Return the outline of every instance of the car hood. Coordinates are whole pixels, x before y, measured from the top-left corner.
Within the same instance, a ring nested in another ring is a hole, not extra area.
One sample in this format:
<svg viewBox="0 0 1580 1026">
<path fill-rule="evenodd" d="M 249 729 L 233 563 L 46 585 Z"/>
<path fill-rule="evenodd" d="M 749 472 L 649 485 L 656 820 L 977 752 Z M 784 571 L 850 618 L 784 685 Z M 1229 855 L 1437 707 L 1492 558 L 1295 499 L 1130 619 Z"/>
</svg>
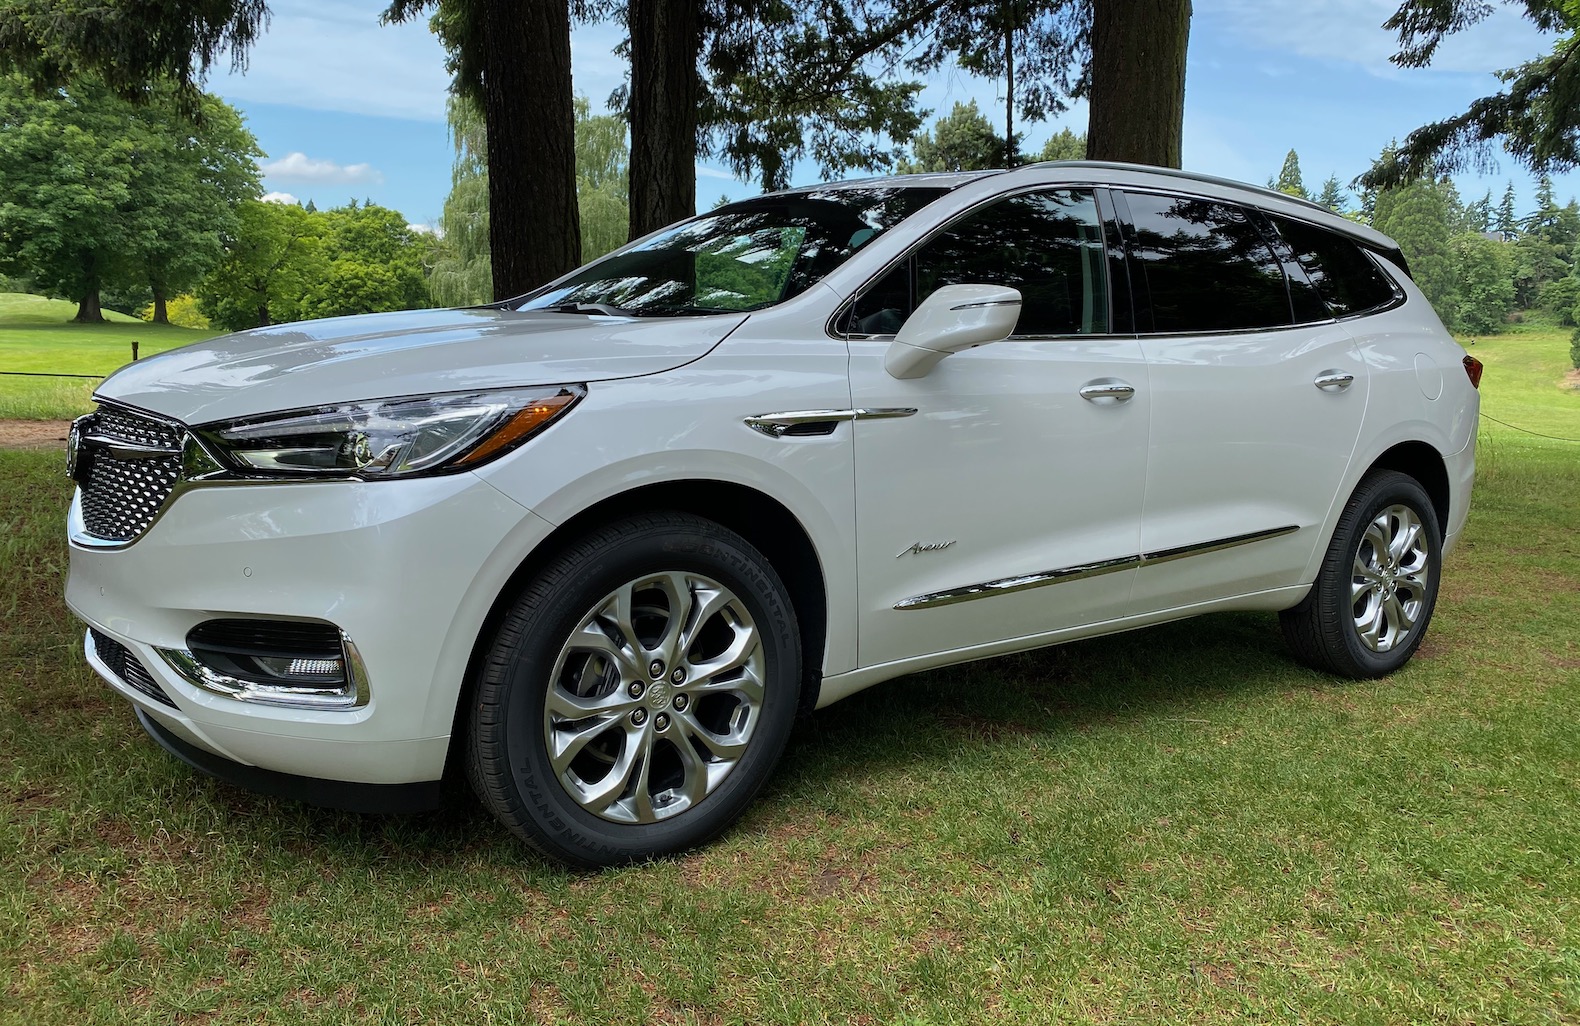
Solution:
<svg viewBox="0 0 1580 1026">
<path fill-rule="evenodd" d="M 286 324 L 230 334 L 128 364 L 103 382 L 96 395 L 193 424 L 349 401 L 527 385 L 598 381 L 660 373 L 704 356 L 746 319 L 744 315 L 638 319 L 483 308 L 378 314 Z"/>
</svg>

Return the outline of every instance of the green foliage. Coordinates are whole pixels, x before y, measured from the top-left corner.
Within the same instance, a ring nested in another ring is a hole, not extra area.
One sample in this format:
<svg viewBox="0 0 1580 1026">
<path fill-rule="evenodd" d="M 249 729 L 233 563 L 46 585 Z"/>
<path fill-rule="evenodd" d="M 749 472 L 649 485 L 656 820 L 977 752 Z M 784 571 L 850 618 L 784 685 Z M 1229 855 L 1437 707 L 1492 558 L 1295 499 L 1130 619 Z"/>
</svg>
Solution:
<svg viewBox="0 0 1580 1026">
<path fill-rule="evenodd" d="M 1005 167 L 1006 141 L 996 134 L 992 124 L 980 111 L 974 99 L 967 103 L 955 103 L 950 114 L 938 120 L 930 132 L 924 132 L 912 142 L 912 159 L 901 159 L 898 170 L 902 173 L 972 171 Z"/>
<path fill-rule="evenodd" d="M 83 319 L 97 320 L 101 290 L 150 288 L 161 293 L 190 286 L 218 259 L 220 235 L 232 227 L 230 210 L 237 201 L 257 193 L 256 144 L 233 109 L 215 98 L 199 95 L 194 101 L 201 120 L 189 123 L 169 87 L 154 89 L 140 105 L 120 100 L 105 85 L 86 78 L 40 96 L 16 76 L 0 77 L 0 237 L 7 241 L 0 260 L 11 273 L 25 273 L 40 289 L 79 300 Z"/>
<path fill-rule="evenodd" d="M 1376 195 L 1372 225 L 1396 241 L 1408 261 L 1415 281 L 1444 321 L 1452 327 L 1458 288 L 1457 271 L 1450 243 L 1451 227 L 1454 212 L 1452 187 L 1441 183 L 1416 182 L 1396 188 L 1384 190 Z"/>
<path fill-rule="evenodd" d="M 1514 305 L 1515 295 L 1507 244 L 1487 239 L 1478 233 L 1463 233 L 1452 238 L 1451 250 L 1457 281 L 1450 317 L 1446 318 L 1457 331 L 1484 334 L 1500 330 Z"/>
<path fill-rule="evenodd" d="M 1556 314 L 1561 325 L 1573 327 L 1580 323 L 1575 316 L 1576 306 L 1580 301 L 1580 280 L 1572 272 L 1543 286 L 1538 297 L 1538 305 L 1542 309 Z"/>
<path fill-rule="evenodd" d="M 1527 167 L 1540 172 L 1568 170 L 1580 163 L 1580 5 L 1571 0 L 1510 0 L 1539 28 L 1557 35 L 1550 52 L 1499 73 L 1504 89 L 1472 102 L 1464 113 L 1415 129 L 1396 150 L 1385 154 L 1361 179 L 1371 187 L 1380 187 L 1463 172 L 1492 170 L 1491 143 L 1499 139 L 1504 149 Z M 1392 60 L 1404 67 L 1425 67 L 1448 36 L 1478 24 L 1495 8 L 1484 0 L 1405 0 L 1384 26 L 1399 32 L 1400 50 Z"/>
<path fill-rule="evenodd" d="M 1065 128 L 1049 138 L 1037 158 L 1042 161 L 1071 160 L 1081 160 L 1087 157 L 1087 138 L 1085 133 L 1076 134 L 1070 128 Z"/>
<path fill-rule="evenodd" d="M 169 299 L 167 306 L 167 323 L 174 327 L 205 330 L 211 327 L 209 319 L 202 313 L 197 298 L 190 294 L 182 294 Z M 154 314 L 154 308 L 150 305 L 138 311 L 138 315 L 142 320 L 152 322 Z"/>
<path fill-rule="evenodd" d="M 1276 181 L 1269 182 L 1271 186 L 1281 192 L 1303 199 L 1311 198 L 1304 186 L 1298 155 L 1292 148 L 1286 156 Z"/>
<path fill-rule="evenodd" d="M 1347 213 L 1349 201 L 1336 175 L 1332 175 L 1324 182 L 1320 194 L 1315 198 L 1315 202 L 1340 215 Z"/>
<path fill-rule="evenodd" d="M 226 254 L 197 290 L 201 310 L 215 325 L 235 330 L 301 319 L 307 290 L 324 279 L 329 268 L 324 253 L 322 214 L 312 214 L 293 204 L 247 201 L 237 208 L 238 225 L 235 235 L 226 242 Z"/>
<path fill-rule="evenodd" d="M 1569 354 L 1573 367 L 1580 371 L 1580 328 L 1577 328 L 1571 338 Z M 1576 309 L 1573 316 L 1575 320 L 1580 321 L 1580 309 Z"/>
<path fill-rule="evenodd" d="M 308 214 L 322 223 L 322 252 L 328 263 L 323 278 L 309 287 L 300 302 L 300 315 L 308 318 L 341 316 L 430 306 L 424 263 L 432 238 L 411 228 L 397 211 L 374 204 L 359 205 L 354 201 L 344 207 Z"/>
<path fill-rule="evenodd" d="M 456 154 L 452 167 L 452 187 L 441 216 L 439 238 L 434 241 L 428 283 L 433 301 L 443 306 L 466 306 L 489 302 L 493 298 L 489 243 L 487 144 L 486 127 L 474 104 L 462 97 L 452 97 L 447 110 Z M 575 102 L 577 189 L 584 259 L 593 260 L 628 242 L 627 170 L 629 158 L 624 121 L 611 115 L 592 116 L 588 100 L 578 97 Z"/>
</svg>

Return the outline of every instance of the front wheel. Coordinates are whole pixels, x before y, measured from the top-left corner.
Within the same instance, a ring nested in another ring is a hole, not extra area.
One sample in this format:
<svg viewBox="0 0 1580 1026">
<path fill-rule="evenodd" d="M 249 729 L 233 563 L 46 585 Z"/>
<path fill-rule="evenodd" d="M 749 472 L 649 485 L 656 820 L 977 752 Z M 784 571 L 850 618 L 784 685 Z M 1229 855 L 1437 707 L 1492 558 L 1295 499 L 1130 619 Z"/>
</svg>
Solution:
<svg viewBox="0 0 1580 1026">
<path fill-rule="evenodd" d="M 657 512 L 608 525 L 573 544 L 540 573 L 507 613 L 493 641 L 472 708 L 468 769 L 475 791 L 503 823 L 540 851 L 570 864 L 593 867 L 643 860 L 695 847 L 712 838 L 739 816 L 765 782 L 784 747 L 797 709 L 801 673 L 797 624 L 783 584 L 768 561 L 743 538 L 709 521 L 686 514 Z"/>
<path fill-rule="evenodd" d="M 1364 479 L 1342 513 L 1311 592 L 1299 605 L 1280 614 L 1285 639 L 1300 660 L 1322 671 L 1358 679 L 1380 677 L 1402 668 L 1420 645 L 1435 606 L 1441 567 L 1441 533 L 1434 506 L 1417 480 L 1397 472 L 1383 470 Z"/>
</svg>

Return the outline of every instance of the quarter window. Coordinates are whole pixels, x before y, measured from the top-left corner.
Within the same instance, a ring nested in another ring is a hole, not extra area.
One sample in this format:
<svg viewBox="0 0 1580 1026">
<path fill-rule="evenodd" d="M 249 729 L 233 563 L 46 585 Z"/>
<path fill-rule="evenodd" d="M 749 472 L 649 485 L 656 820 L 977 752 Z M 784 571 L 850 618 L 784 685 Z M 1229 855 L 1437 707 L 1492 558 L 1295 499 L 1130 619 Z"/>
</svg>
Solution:
<svg viewBox="0 0 1580 1026">
<path fill-rule="evenodd" d="M 1394 286 L 1372 259 L 1355 243 L 1331 231 L 1279 216 L 1271 216 L 1272 221 L 1289 246 L 1324 302 L 1336 318 L 1362 312 L 1390 303 L 1395 297 Z"/>
<path fill-rule="evenodd" d="M 1183 333 L 1283 327 L 1293 323 L 1284 272 L 1258 226 L 1240 208 L 1232 204 L 1204 199 L 1132 193 L 1126 195 L 1133 226 L 1131 252 L 1149 293 L 1154 332 Z"/>
<path fill-rule="evenodd" d="M 939 287 L 954 284 L 996 284 L 1019 289 L 1023 305 L 1015 332 L 1017 336 L 1100 334 L 1109 332 L 1109 293 L 1102 224 L 1091 190 L 1057 190 L 1006 198 L 965 216 L 929 241 L 909 259 L 895 267 L 866 289 L 853 305 L 847 325 L 850 332 L 862 334 L 895 334 L 917 304 Z"/>
</svg>

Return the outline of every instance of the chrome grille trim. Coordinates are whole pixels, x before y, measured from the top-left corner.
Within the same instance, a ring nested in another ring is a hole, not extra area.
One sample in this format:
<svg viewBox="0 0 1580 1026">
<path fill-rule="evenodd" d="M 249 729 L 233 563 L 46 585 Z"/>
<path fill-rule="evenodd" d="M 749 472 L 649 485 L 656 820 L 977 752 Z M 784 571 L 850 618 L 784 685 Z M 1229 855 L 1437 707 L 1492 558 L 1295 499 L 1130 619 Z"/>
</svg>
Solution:
<svg viewBox="0 0 1580 1026">
<path fill-rule="evenodd" d="M 149 529 L 168 503 L 182 476 L 182 453 L 188 437 L 183 425 L 102 401 L 80 435 L 77 462 L 88 461 L 79 473 L 82 542 L 88 544 L 121 545 L 133 542 Z"/>
<path fill-rule="evenodd" d="M 122 644 L 96 628 L 90 627 L 88 633 L 94 655 L 122 684 L 170 708 L 177 708 L 176 704 L 162 688 L 140 661 Z"/>
</svg>

